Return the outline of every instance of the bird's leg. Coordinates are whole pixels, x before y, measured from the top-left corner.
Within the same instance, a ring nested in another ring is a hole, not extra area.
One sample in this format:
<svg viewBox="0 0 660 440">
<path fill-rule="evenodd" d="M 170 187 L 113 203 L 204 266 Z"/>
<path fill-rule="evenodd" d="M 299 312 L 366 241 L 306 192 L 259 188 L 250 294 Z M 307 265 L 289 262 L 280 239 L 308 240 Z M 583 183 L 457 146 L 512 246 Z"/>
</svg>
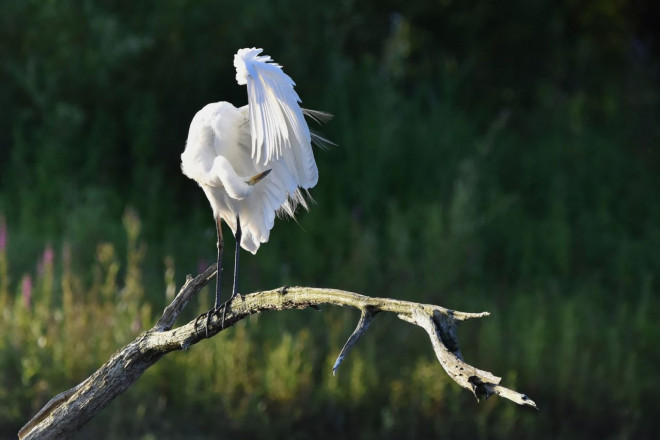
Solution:
<svg viewBox="0 0 660 440">
<path fill-rule="evenodd" d="M 236 218 L 237 226 L 235 236 L 236 247 L 235 250 L 235 257 L 234 274 L 233 287 L 232 298 L 237 295 L 237 287 L 238 273 L 239 263 L 240 245 L 242 233 L 239 216 L 237 214 Z"/>
<path fill-rule="evenodd" d="M 235 254 L 234 275 L 232 295 L 229 302 L 225 306 L 223 310 L 222 323 L 222 328 L 224 328 L 224 325 L 227 308 L 233 299 L 237 294 L 238 272 L 239 265 L 240 245 L 242 234 L 240 223 L 240 219 L 238 215 L 236 217 L 236 223 L 235 244 L 236 242 Z"/>
<path fill-rule="evenodd" d="M 220 304 L 220 300 L 221 286 L 220 282 L 222 266 L 222 262 L 223 240 L 221 224 L 221 217 L 218 216 L 216 219 L 217 239 L 217 266 L 216 285 L 215 300 L 214 309 L 218 308 Z"/>
<path fill-rule="evenodd" d="M 211 316 L 218 310 L 220 303 L 221 283 L 220 283 L 222 267 L 222 262 L 223 240 L 221 224 L 221 217 L 215 217 L 217 234 L 217 264 L 216 281 L 215 300 L 214 307 L 207 313 L 206 326 L 206 337 L 209 338 L 209 327 Z M 224 326 L 224 314 L 223 316 L 223 328 Z"/>
</svg>

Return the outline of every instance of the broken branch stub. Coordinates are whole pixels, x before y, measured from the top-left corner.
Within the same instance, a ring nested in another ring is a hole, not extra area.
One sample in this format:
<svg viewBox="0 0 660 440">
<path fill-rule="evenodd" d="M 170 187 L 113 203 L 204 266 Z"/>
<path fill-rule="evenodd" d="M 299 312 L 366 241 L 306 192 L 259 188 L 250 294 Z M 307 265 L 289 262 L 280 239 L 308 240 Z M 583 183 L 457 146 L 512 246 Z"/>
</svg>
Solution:
<svg viewBox="0 0 660 440">
<path fill-rule="evenodd" d="M 369 307 L 361 310 L 361 316 L 356 328 L 347 341 L 342 349 L 335 362 L 332 369 L 334 376 L 343 360 L 361 337 L 365 334 L 377 312 L 372 311 Z"/>
</svg>

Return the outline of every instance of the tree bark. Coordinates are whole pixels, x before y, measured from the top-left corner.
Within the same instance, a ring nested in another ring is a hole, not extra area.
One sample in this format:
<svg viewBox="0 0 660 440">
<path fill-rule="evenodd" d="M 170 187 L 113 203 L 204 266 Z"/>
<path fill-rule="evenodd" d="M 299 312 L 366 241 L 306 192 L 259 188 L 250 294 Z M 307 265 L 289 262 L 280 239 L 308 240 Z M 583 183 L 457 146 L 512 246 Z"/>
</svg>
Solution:
<svg viewBox="0 0 660 440">
<path fill-rule="evenodd" d="M 467 364 L 462 357 L 456 333 L 457 324 L 462 321 L 488 316 L 488 312 L 476 313 L 460 312 L 433 305 L 383 298 L 370 297 L 342 290 L 301 287 L 285 287 L 278 289 L 236 296 L 230 303 L 223 304 L 208 320 L 208 334 L 209 338 L 248 316 L 268 310 L 302 309 L 327 304 L 356 308 L 362 312 L 359 324 L 341 351 L 333 368 L 334 373 L 379 312 L 393 312 L 401 319 L 421 327 L 427 332 L 438 360 L 449 376 L 459 385 L 469 390 L 480 400 L 497 394 L 516 403 L 536 408 L 535 403 L 525 395 L 501 386 L 501 378 Z M 72 435 L 140 377 L 144 371 L 169 352 L 185 349 L 206 338 L 206 314 L 175 329 L 173 324 L 192 297 L 216 275 L 216 269 L 214 265 L 193 279 L 189 277 L 174 300 L 166 308 L 154 327 L 140 335 L 133 341 L 116 352 L 110 359 L 88 378 L 77 386 L 54 397 L 19 432 L 19 439 L 62 439 Z"/>
</svg>

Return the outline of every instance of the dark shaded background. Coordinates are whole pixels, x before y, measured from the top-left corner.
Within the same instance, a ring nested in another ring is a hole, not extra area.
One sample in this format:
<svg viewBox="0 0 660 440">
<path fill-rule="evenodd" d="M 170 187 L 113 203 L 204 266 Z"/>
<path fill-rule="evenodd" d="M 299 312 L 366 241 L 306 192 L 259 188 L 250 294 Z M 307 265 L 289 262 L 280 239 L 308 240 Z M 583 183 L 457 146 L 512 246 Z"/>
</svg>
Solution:
<svg viewBox="0 0 660 440">
<path fill-rule="evenodd" d="M 288 284 L 320 285 L 439 304 L 468 311 L 491 310 L 487 321 L 466 324 L 463 342 L 467 360 L 504 377 L 506 383 L 530 395 L 543 410 L 536 414 L 495 399 L 481 405 L 444 378 L 421 334 L 392 319 L 378 322 L 343 379 L 328 378 L 329 366 L 356 318 L 341 311 L 325 311 L 321 322 L 307 314 L 260 318 L 221 340 L 201 345 L 147 376 L 80 436 L 213 438 L 218 423 L 234 437 L 429 438 L 445 435 L 468 438 L 643 438 L 658 430 L 651 408 L 658 408 L 658 271 L 660 267 L 660 156 L 658 8 L 650 2 L 602 1 L 455 2 L 341 1 L 334 2 L 268 1 L 239 2 L 170 0 L 137 2 L 3 1 L 0 7 L 0 211 L 8 230 L 0 286 L 5 291 L 0 394 L 5 411 L 0 413 L 0 432 L 11 436 L 48 398 L 89 374 L 117 345 L 112 343 L 82 361 L 71 347 L 100 330 L 91 319 L 71 333 L 82 339 L 36 341 L 53 329 L 29 325 L 42 309 L 46 320 L 67 313 L 67 291 L 90 311 L 128 302 L 126 291 L 135 291 L 143 318 L 132 331 L 145 328 L 166 299 L 162 292 L 213 259 L 215 238 L 210 210 L 202 192 L 180 173 L 179 165 L 191 117 L 207 102 L 226 100 L 238 106 L 246 103 L 246 91 L 234 82 L 233 55 L 239 47 L 263 47 L 294 79 L 305 106 L 337 115 L 321 132 L 339 145 L 316 154 L 321 180 L 312 193 L 318 204 L 296 222 L 278 221 L 269 242 L 255 258 L 243 258 L 242 291 Z M 51 274 L 46 268 L 44 248 L 56 250 Z M 293 374 L 282 388 L 272 388 L 292 364 Z M 34 280 L 35 294 L 25 301 L 25 277 Z M 239 364 L 217 364 L 229 352 Z M 219 384 L 240 383 L 230 394 Z M 79 281 L 71 288 L 65 283 L 71 273 Z M 229 376 L 210 376 L 223 367 Z M 130 228 L 141 223 L 140 238 Z M 119 320 L 104 331 L 118 331 Z M 60 355 L 67 365 L 50 361 Z"/>
</svg>

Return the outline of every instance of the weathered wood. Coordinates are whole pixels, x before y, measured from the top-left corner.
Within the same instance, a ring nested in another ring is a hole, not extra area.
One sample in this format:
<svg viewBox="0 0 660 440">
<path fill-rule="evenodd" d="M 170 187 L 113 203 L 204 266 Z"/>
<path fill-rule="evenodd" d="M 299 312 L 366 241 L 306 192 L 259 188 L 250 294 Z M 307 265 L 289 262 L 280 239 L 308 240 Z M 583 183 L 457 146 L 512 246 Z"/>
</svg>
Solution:
<svg viewBox="0 0 660 440">
<path fill-rule="evenodd" d="M 211 337 L 250 315 L 269 310 L 303 309 L 309 307 L 317 309 L 321 303 L 356 308 L 362 312 L 360 322 L 339 355 L 334 371 L 356 342 L 366 331 L 374 316 L 381 312 L 395 313 L 401 319 L 421 327 L 428 333 L 435 352 L 443 368 L 456 383 L 469 390 L 479 399 L 496 394 L 520 404 L 536 408 L 535 403 L 526 396 L 501 386 L 499 377 L 465 363 L 462 358 L 455 328 L 460 321 L 488 316 L 488 312 L 468 313 L 451 310 L 439 306 L 385 298 L 370 297 L 351 292 L 331 289 L 300 287 L 283 287 L 283 288 L 237 296 L 228 307 L 226 303 L 210 317 L 208 332 Z M 152 365 L 167 353 L 187 348 L 206 338 L 206 318 L 193 320 L 177 328 L 172 328 L 179 315 L 191 298 L 215 276 L 216 270 L 214 265 L 193 279 L 189 278 L 153 328 L 141 334 L 133 341 L 118 351 L 92 375 L 74 388 L 55 397 L 19 431 L 19 439 L 60 439 L 69 437 L 130 386 Z M 222 316 L 227 307 L 223 328 Z"/>
<path fill-rule="evenodd" d="M 375 312 L 369 309 L 363 309 L 361 312 L 361 316 L 356 328 L 348 339 L 337 358 L 332 369 L 334 375 L 335 375 L 344 358 L 346 357 L 360 338 L 365 334 L 377 312 Z"/>
</svg>

